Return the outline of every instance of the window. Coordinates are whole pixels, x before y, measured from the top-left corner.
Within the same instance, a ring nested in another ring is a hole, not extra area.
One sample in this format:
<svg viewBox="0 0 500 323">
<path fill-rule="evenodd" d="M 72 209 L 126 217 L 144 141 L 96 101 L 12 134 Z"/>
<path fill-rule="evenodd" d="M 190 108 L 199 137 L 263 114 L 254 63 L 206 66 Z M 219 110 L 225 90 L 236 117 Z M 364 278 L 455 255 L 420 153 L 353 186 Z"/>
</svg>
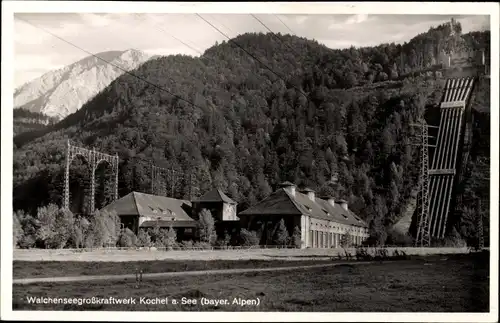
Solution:
<svg viewBox="0 0 500 323">
<path fill-rule="evenodd" d="M 348 217 L 344 214 L 341 215 L 346 219 L 348 219 Z"/>
<path fill-rule="evenodd" d="M 322 209 L 324 213 L 328 216 L 330 216 L 329 212 L 325 209 Z"/>
</svg>

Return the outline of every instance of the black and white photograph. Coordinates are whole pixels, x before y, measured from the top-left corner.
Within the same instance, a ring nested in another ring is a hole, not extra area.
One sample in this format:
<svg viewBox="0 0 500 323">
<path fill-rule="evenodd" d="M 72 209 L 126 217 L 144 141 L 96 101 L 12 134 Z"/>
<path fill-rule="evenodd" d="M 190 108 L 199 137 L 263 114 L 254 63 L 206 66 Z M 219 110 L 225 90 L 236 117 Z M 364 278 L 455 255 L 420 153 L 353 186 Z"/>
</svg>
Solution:
<svg viewBox="0 0 500 323">
<path fill-rule="evenodd" d="M 3 1 L 2 6 L 2 214 L 2 318 L 30 320 L 253 321 L 357 321 L 496 322 L 498 318 L 498 139 L 499 5 L 495 3 L 337 3 L 264 2 L 259 3 L 181 2 Z"/>
</svg>

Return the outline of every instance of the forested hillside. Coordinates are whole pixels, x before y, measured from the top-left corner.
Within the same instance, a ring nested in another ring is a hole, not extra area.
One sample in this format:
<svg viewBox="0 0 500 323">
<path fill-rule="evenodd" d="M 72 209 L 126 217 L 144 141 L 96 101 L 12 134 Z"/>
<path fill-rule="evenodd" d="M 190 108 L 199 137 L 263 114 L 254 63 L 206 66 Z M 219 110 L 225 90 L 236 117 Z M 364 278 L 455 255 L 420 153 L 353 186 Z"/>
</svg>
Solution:
<svg viewBox="0 0 500 323">
<path fill-rule="evenodd" d="M 137 76 L 122 75 L 80 109 L 53 127 L 51 132 L 26 144 L 14 152 L 14 207 L 33 212 L 37 206 L 52 202 L 61 203 L 65 147 L 67 138 L 77 144 L 120 156 L 119 196 L 132 191 L 150 192 L 150 161 L 159 166 L 170 167 L 195 175 L 198 195 L 216 184 L 238 202 L 240 211 L 266 196 L 281 182 L 287 180 L 315 189 L 319 195 L 330 195 L 348 200 L 352 210 L 369 222 L 373 238 L 379 242 L 386 241 L 386 227 L 397 221 L 416 184 L 418 170 L 415 147 L 410 145 L 411 125 L 423 114 L 426 107 L 439 102 L 443 80 L 438 73 L 420 73 L 436 68 L 441 50 L 482 46 L 490 33 L 469 34 L 461 37 L 459 24 L 445 24 L 402 45 L 388 44 L 370 48 L 330 49 L 313 41 L 288 35 L 244 34 L 233 40 L 251 54 L 253 58 L 232 42 L 224 42 L 209 48 L 201 58 L 178 56 L 162 57 L 148 61 L 133 72 Z M 75 212 L 85 212 L 85 191 L 89 190 L 88 180 L 83 177 L 84 167 L 76 166 L 72 168 L 72 190 Z M 111 189 L 103 189 L 101 169 L 98 173 L 98 207 L 111 199 Z M 188 189 L 179 185 L 179 193 L 187 197 Z"/>
<path fill-rule="evenodd" d="M 47 116 L 41 113 L 33 112 L 23 109 L 14 109 L 13 114 L 14 127 L 13 130 L 14 136 L 22 133 L 35 131 L 46 128 L 46 126 L 55 124 L 57 121 L 57 119 Z"/>
</svg>

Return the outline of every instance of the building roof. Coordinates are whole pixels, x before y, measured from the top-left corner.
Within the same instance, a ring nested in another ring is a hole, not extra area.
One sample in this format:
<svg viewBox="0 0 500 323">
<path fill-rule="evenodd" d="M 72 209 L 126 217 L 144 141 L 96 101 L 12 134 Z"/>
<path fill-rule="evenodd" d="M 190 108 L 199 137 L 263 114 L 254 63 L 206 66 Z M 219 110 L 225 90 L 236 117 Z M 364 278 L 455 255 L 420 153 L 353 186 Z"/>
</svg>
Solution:
<svg viewBox="0 0 500 323">
<path fill-rule="evenodd" d="M 191 202 L 167 197 L 136 192 L 132 192 L 102 208 L 103 211 L 115 211 L 120 217 L 125 215 L 158 218 L 169 221 L 178 222 L 195 222 L 189 215 L 188 213 L 191 207 Z"/>
<path fill-rule="evenodd" d="M 176 227 L 182 227 L 184 228 L 189 227 L 193 227 L 191 228 L 197 227 L 197 222 L 193 221 L 180 221 L 160 220 L 149 220 L 142 222 L 143 223 L 139 226 L 142 228 L 152 228 L 156 226 L 157 223 L 161 228 Z"/>
<path fill-rule="evenodd" d="M 333 206 L 326 200 L 316 197 L 313 202 L 305 193 L 295 192 L 295 197 L 284 189 L 279 189 L 268 197 L 260 202 L 244 211 L 239 213 L 239 215 L 303 215 L 308 215 L 314 218 L 332 221 L 338 223 L 364 227 L 368 227 L 368 225 L 351 211 L 347 211 L 336 202 Z"/>
<path fill-rule="evenodd" d="M 230 198 L 223 192 L 219 189 L 215 188 L 210 191 L 206 193 L 202 196 L 193 202 L 222 202 L 230 204 L 237 204 L 237 202 L 236 202 Z"/>
</svg>

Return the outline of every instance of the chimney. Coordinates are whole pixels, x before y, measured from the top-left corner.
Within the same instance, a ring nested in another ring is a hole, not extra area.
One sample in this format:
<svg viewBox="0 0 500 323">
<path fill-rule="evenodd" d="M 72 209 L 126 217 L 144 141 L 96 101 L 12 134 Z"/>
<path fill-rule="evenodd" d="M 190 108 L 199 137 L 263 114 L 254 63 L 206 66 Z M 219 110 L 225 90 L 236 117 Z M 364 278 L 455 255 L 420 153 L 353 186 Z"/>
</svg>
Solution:
<svg viewBox="0 0 500 323">
<path fill-rule="evenodd" d="M 348 211 L 348 205 L 347 201 L 346 201 L 342 199 L 343 200 L 339 200 L 339 203 L 344 210 L 347 211 Z"/>
<path fill-rule="evenodd" d="M 329 204 L 333 207 L 335 207 L 335 199 L 333 197 L 329 197 L 331 198 L 327 198 L 329 199 L 327 200 Z"/>
<path fill-rule="evenodd" d="M 287 192 L 294 197 L 295 197 L 295 193 L 296 185 L 292 183 L 287 181 L 280 184 L 281 189 L 282 188 Z"/>
<path fill-rule="evenodd" d="M 302 193 L 306 194 L 310 200 L 314 202 L 315 200 L 315 192 L 313 190 L 309 188 L 304 188 L 306 189 L 302 190 Z"/>
</svg>

